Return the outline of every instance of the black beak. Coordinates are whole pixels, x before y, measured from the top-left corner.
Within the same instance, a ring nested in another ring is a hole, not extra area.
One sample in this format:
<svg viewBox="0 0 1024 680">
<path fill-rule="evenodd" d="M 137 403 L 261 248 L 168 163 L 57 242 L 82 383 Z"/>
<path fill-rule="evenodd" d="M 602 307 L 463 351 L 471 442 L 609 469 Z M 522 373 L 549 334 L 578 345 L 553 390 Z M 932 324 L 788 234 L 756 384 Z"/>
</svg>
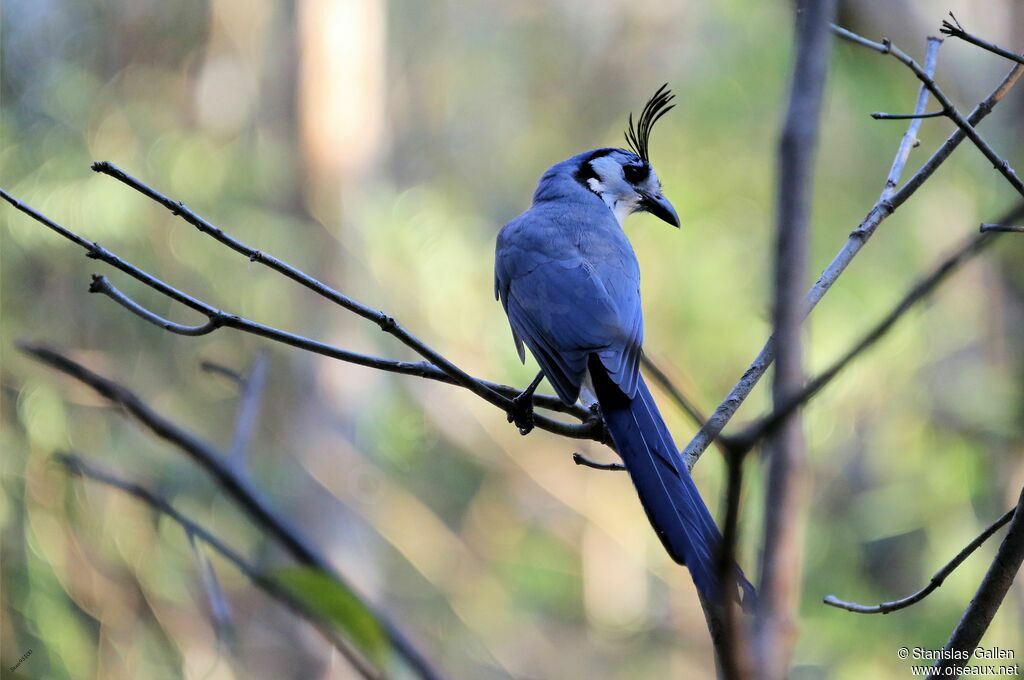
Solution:
<svg viewBox="0 0 1024 680">
<path fill-rule="evenodd" d="M 662 194 L 645 194 L 641 205 L 641 209 L 678 228 L 680 227 L 680 221 L 677 212 L 669 201 Z"/>
</svg>

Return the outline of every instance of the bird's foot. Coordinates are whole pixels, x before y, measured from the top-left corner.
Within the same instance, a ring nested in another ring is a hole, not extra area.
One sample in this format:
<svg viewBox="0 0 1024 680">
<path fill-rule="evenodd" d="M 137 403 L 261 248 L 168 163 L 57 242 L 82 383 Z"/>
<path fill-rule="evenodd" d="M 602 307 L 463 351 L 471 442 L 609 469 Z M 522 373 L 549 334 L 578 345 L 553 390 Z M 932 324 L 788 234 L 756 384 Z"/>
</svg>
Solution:
<svg viewBox="0 0 1024 680">
<path fill-rule="evenodd" d="M 511 406 L 507 412 L 508 422 L 515 424 L 521 435 L 528 435 L 534 428 L 534 419 L 533 396 L 535 391 L 543 377 L 543 373 L 539 373 L 530 385 L 518 395 L 511 400 Z"/>
</svg>

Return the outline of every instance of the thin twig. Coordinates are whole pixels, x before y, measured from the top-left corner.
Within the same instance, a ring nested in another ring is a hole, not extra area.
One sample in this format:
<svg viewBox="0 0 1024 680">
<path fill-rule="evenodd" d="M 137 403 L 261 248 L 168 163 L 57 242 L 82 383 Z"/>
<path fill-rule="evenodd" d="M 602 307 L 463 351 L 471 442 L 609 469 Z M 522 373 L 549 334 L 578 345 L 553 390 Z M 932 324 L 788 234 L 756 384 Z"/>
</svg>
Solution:
<svg viewBox="0 0 1024 680">
<path fill-rule="evenodd" d="M 894 44 L 889 43 L 887 38 L 885 42 L 890 46 L 889 54 L 909 68 L 915 75 L 928 89 L 942 107 L 944 112 L 965 134 L 968 138 L 1019 193 L 1024 197 L 1024 184 L 1006 159 L 1001 158 L 977 132 L 974 127 L 956 108 L 930 75 L 913 59 Z"/>
<path fill-rule="evenodd" d="M 771 395 L 775 406 L 783 402 L 803 384 L 803 356 L 801 330 L 803 315 L 803 295 L 807 273 L 814 162 L 820 126 L 820 117 L 831 50 L 830 23 L 835 13 L 836 2 L 805 0 L 796 2 L 795 58 L 789 102 L 778 150 L 774 296 L 774 331 L 778 349 Z M 775 680 L 789 677 L 792 652 L 796 639 L 796 616 L 802 567 L 801 548 L 806 490 L 806 451 L 800 414 L 794 411 L 782 420 L 768 441 L 764 524 L 757 610 L 754 623 L 754 676 Z"/>
<path fill-rule="evenodd" d="M 953 632 L 944 649 L 944 653 L 934 665 L 930 677 L 958 677 L 974 654 L 1020 569 L 1024 559 L 1024 489 L 1018 499 L 1014 517 L 980 586 Z"/>
<path fill-rule="evenodd" d="M 1012 51 L 1001 47 L 967 32 L 957 20 L 951 11 L 950 15 L 954 23 L 943 20 L 940 32 L 946 35 L 963 40 L 995 54 L 1020 64 L 1024 64 L 1024 54 L 1016 53 Z"/>
<path fill-rule="evenodd" d="M 907 182 L 897 191 L 886 191 L 857 228 L 852 231 L 847 240 L 830 263 L 822 272 L 804 298 L 805 318 L 827 293 L 873 235 L 880 225 L 918 190 L 954 151 L 965 138 L 964 132 L 957 128 Z M 683 449 L 684 458 L 691 469 L 711 443 L 722 431 L 774 361 L 775 347 L 774 339 L 770 337 L 737 382 L 709 418 L 707 422 Z M 1024 74 L 1024 65 L 1015 65 L 992 93 L 975 108 L 966 120 L 975 126 L 992 111 Z M 903 169 L 903 163 L 895 163 L 889 178 L 896 185 Z"/>
<path fill-rule="evenodd" d="M 640 356 L 641 366 L 662 388 L 676 404 L 697 426 L 701 426 L 706 422 L 706 418 L 702 412 L 683 392 L 671 379 L 668 375 L 646 352 L 642 352 Z"/>
<path fill-rule="evenodd" d="M 226 325 L 221 314 L 211 313 L 206 323 L 191 326 L 171 321 L 142 306 L 114 287 L 104 276 L 93 274 L 88 292 L 105 295 L 129 311 L 152 324 L 175 334 L 192 337 L 206 335 Z"/>
<path fill-rule="evenodd" d="M 650 376 L 669 396 L 676 404 L 698 427 L 702 427 L 707 421 L 704 411 L 696 405 L 670 377 L 666 371 L 644 351 L 641 355 L 641 365 Z M 728 436 L 720 435 L 715 442 L 726 448 L 733 444 Z"/>
<path fill-rule="evenodd" d="M 913 285 L 889 312 L 856 343 L 830 366 L 804 385 L 770 413 L 732 437 L 734 444 L 745 450 L 750 448 L 779 425 L 780 421 L 815 396 L 857 357 L 876 343 L 911 309 L 929 295 L 954 272 L 995 240 L 991 233 L 972 234 L 945 257 L 926 275 Z M 1010 221 L 1024 217 L 1024 202 L 1003 215 L 1003 221 Z"/>
<path fill-rule="evenodd" d="M 998 223 L 982 223 L 980 226 L 980 232 L 983 233 L 993 232 L 998 233 L 1024 233 L 1024 225 L 1013 225 Z"/>
<path fill-rule="evenodd" d="M 938 111 L 925 113 L 897 114 L 878 112 L 870 113 L 871 118 L 878 120 L 898 120 L 925 119 L 941 117 L 946 115 L 945 111 Z"/>
<path fill-rule="evenodd" d="M 381 678 L 381 673 L 359 654 L 348 641 L 341 637 L 333 625 L 324 620 L 274 580 L 266 576 L 220 539 L 205 528 L 177 511 L 168 501 L 139 484 L 122 479 L 102 469 L 94 463 L 72 454 L 59 453 L 54 457 L 70 474 L 90 479 L 128 494 L 138 499 L 175 522 L 184 530 L 187 536 L 197 538 L 231 563 L 255 585 L 267 594 L 312 624 L 353 666 L 363 678 Z"/>
<path fill-rule="evenodd" d="M 604 471 L 623 471 L 626 469 L 624 465 L 616 463 L 600 463 L 592 460 L 586 457 L 582 454 L 578 452 L 573 452 L 572 457 L 575 464 L 581 466 Z"/>
<path fill-rule="evenodd" d="M 882 54 L 888 54 L 889 45 L 872 41 L 833 23 L 830 26 L 831 31 L 837 36 L 849 42 L 878 52 Z"/>
<path fill-rule="evenodd" d="M 823 603 L 830 606 L 861 614 L 887 614 L 910 606 L 924 599 L 943 584 L 946 578 L 951 574 L 992 535 L 1011 520 L 1015 513 L 1016 509 L 1011 509 L 988 527 L 964 548 L 948 563 L 933 575 L 926 586 L 913 594 L 904 598 L 875 605 L 865 605 L 842 600 L 833 595 L 829 595 L 823 598 Z"/>
<path fill-rule="evenodd" d="M 217 362 L 206 360 L 200 361 L 200 369 L 209 373 L 223 376 L 232 382 L 237 388 L 241 389 L 245 381 L 245 377 L 235 370 Z"/>
<path fill-rule="evenodd" d="M 274 510 L 244 474 L 229 465 L 225 456 L 212 445 L 159 414 L 129 389 L 114 381 L 99 375 L 60 353 L 41 345 L 20 343 L 19 348 L 29 356 L 87 385 L 110 402 L 121 407 L 159 438 L 168 442 L 189 456 L 212 477 L 216 482 L 250 517 L 255 523 L 264 529 L 300 563 L 313 567 L 331 576 L 354 593 L 358 592 L 308 540 L 289 522 Z M 421 678 L 434 680 L 442 677 L 412 644 L 401 630 L 382 612 L 364 604 L 367 610 L 372 612 L 392 646 Z"/>
<path fill-rule="evenodd" d="M 922 124 L 922 118 L 916 118 L 911 121 L 902 137 L 882 191 L 879 198 L 880 202 L 888 201 L 892 198 L 897 189 L 902 172 L 909 158 L 911 152 L 918 142 L 918 134 Z M 932 75 L 936 72 L 939 50 L 943 41 L 937 37 L 929 36 L 926 41 L 925 70 L 927 74 Z M 923 83 L 919 87 L 918 94 L 914 108 L 914 113 L 923 115 L 929 103 L 930 93 Z"/>
<path fill-rule="evenodd" d="M 486 400 L 507 410 L 510 406 L 510 399 L 493 389 L 486 383 L 471 376 L 403 327 L 397 320 L 382 311 L 371 308 L 359 302 L 270 254 L 256 249 L 234 238 L 193 211 L 182 202 L 170 198 L 109 162 L 97 162 L 92 165 L 93 170 L 116 179 L 160 204 L 199 230 L 232 250 L 285 276 L 339 306 L 377 325 L 438 368 L 454 382 Z"/>
</svg>

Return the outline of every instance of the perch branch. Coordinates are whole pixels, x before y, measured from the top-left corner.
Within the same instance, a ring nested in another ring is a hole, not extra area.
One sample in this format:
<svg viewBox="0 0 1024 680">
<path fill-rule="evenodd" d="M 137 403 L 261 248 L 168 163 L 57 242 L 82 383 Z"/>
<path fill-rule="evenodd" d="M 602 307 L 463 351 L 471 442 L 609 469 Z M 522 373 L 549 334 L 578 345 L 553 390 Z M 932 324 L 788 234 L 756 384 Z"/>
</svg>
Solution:
<svg viewBox="0 0 1024 680">
<path fill-rule="evenodd" d="M 30 357 L 87 385 L 110 402 L 122 408 L 159 438 L 171 444 L 186 454 L 210 475 L 216 482 L 250 517 L 255 523 L 264 529 L 277 541 L 301 564 L 313 567 L 333 577 L 354 593 L 358 592 L 302 534 L 271 507 L 246 476 L 228 464 L 225 456 L 212 445 L 162 416 L 129 389 L 114 381 L 97 374 L 69 358 L 45 346 L 21 343 L 18 347 Z M 374 615 L 392 646 L 422 678 L 433 680 L 441 677 L 398 627 L 382 612 L 365 605 Z"/>
<path fill-rule="evenodd" d="M 897 186 L 905 161 L 898 154 L 881 197 L 857 228 L 852 231 L 847 240 L 807 293 L 804 300 L 804 317 L 808 315 L 831 288 L 882 223 L 916 192 L 946 160 L 965 138 L 965 133 L 958 128 L 947 139 L 899 190 L 889 192 L 888 185 Z M 707 422 L 683 449 L 683 454 L 689 467 L 693 467 L 710 444 L 721 432 L 773 362 L 775 355 L 775 342 L 770 337 L 747 369 L 709 418 Z M 975 126 L 988 115 L 1024 74 L 1024 64 L 1014 66 L 992 93 L 973 110 L 966 120 Z"/>
<path fill-rule="evenodd" d="M 335 359 L 375 369 L 457 385 L 462 384 L 448 373 L 427 361 L 411 362 L 393 360 L 355 352 L 262 324 L 218 309 L 171 286 L 96 243 L 89 241 L 0 189 L 0 196 L 23 213 L 86 250 L 88 257 L 99 260 L 123 272 L 168 297 L 207 317 L 208 323 L 195 326 L 187 326 L 171 322 L 145 308 L 117 289 L 103 276 L 94 277 L 89 291 L 106 295 L 142 318 L 162 328 L 184 335 L 202 335 L 221 328 L 231 328 Z M 535 418 L 536 426 L 571 438 L 592 439 L 601 442 L 608 441 L 602 421 L 580 405 L 568 406 L 555 396 L 534 394 L 534 404 L 545 409 L 568 414 L 581 420 L 580 424 L 567 423 L 538 414 Z M 482 388 L 471 390 L 507 413 L 513 399 L 521 392 L 516 388 L 473 378 Z"/>
<path fill-rule="evenodd" d="M 361 317 L 374 323 L 441 370 L 457 384 L 471 391 L 488 401 L 506 406 L 507 398 L 497 393 L 484 383 L 469 375 L 453 363 L 413 335 L 392 317 L 381 311 L 366 306 L 272 255 L 258 250 L 236 239 L 195 213 L 182 202 L 170 198 L 109 162 L 101 161 L 91 165 L 94 171 L 113 177 L 158 203 L 202 232 L 234 251 L 287 277 L 337 305 Z"/>
<path fill-rule="evenodd" d="M 60 452 L 55 458 L 71 475 L 86 478 L 131 495 L 178 524 L 190 539 L 199 539 L 233 565 L 255 585 L 271 597 L 314 626 L 352 665 L 362 678 L 381 678 L 381 674 L 338 633 L 332 625 L 313 612 L 273 579 L 264 575 L 237 552 L 205 528 L 177 511 L 170 502 L 139 484 L 122 479 L 79 456 Z"/>
<path fill-rule="evenodd" d="M 1011 520 L 1015 513 L 1016 509 L 1011 509 L 995 522 L 989 526 L 963 549 L 948 563 L 933 575 L 926 586 L 913 594 L 904 598 L 875 605 L 865 605 L 842 600 L 833 595 L 829 595 L 822 599 L 824 604 L 856 613 L 867 614 L 887 614 L 910 606 L 922 600 L 942 585 L 947 577 L 951 574 L 992 535 Z"/>
</svg>

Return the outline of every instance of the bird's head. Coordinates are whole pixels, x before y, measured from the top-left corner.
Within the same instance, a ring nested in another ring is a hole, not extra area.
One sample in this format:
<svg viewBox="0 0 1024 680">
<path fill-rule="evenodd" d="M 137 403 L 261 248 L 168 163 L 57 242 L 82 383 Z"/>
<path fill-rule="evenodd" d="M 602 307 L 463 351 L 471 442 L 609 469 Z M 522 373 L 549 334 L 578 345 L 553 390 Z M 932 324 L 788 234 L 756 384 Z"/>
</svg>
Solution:
<svg viewBox="0 0 1024 680">
<path fill-rule="evenodd" d="M 573 178 L 602 199 L 613 212 L 621 225 L 627 216 L 635 212 L 647 212 L 676 227 L 680 226 L 679 218 L 673 206 L 663 195 L 661 183 L 650 162 L 649 153 L 649 142 L 651 130 L 656 122 L 673 107 L 670 103 L 674 96 L 667 88 L 667 83 L 659 89 L 644 107 L 635 126 L 631 113 L 626 138 L 629 149 L 608 148 L 595 150 L 576 157 L 578 162 Z"/>
</svg>

